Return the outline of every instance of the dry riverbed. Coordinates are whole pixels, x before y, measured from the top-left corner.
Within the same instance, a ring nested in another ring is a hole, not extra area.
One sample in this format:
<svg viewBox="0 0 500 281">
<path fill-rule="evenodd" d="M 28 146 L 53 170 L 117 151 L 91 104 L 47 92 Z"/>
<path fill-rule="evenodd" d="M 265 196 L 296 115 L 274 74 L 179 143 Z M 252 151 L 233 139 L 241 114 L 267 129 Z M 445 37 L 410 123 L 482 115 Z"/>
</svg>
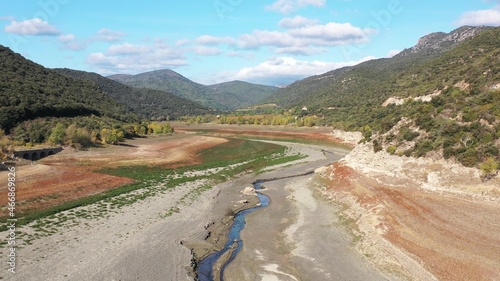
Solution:
<svg viewBox="0 0 500 281">
<path fill-rule="evenodd" d="M 186 132 L 167 137 L 135 140 L 129 145 L 75 152 L 67 151 L 42 161 L 37 165 L 19 167 L 20 198 L 39 205 L 90 194 L 128 182 L 128 178 L 92 173 L 93 169 L 111 166 L 146 164 L 151 161 L 166 168 L 199 163 L 196 152 L 228 141 L 223 137 L 239 135 L 271 139 L 308 138 L 321 143 L 344 139 L 346 144 L 357 147 L 339 162 L 348 151 L 325 145 L 279 143 L 287 146 L 289 154 L 302 153 L 306 158 L 268 168 L 261 174 L 241 174 L 238 178 L 213 186 L 206 178 L 188 182 L 134 203 L 117 208 L 105 203 L 93 204 L 69 210 L 18 229 L 17 274 L 8 274 L 5 261 L 0 280 L 194 280 L 193 262 L 222 247 L 235 212 L 257 204 L 257 196 L 242 194 L 243 189 L 259 179 L 275 179 L 264 183 L 263 193 L 270 197 L 270 205 L 251 213 L 241 234 L 243 249 L 223 273 L 226 280 L 500 280 L 500 237 L 499 178 L 481 184 L 476 171 L 461 168 L 439 160 L 403 158 L 381 153 L 374 154 L 371 148 L 355 144 L 357 135 L 329 134 L 325 128 L 294 130 L 290 128 L 266 128 L 210 125 L 211 137 L 196 133 L 205 127 L 184 126 L 177 130 Z M 193 177 L 212 172 L 203 170 L 179 175 Z M 1 257 L 6 257 L 9 249 L 4 245 L 0 251 Z M 1 184 L 0 195 L 5 200 L 5 184 Z M 6 173 L 0 172 L 0 182 L 6 182 Z M 50 175 L 52 182 L 45 182 L 41 175 Z M 303 174 L 317 170 L 315 174 Z M 131 193 L 140 195 L 140 190 Z M 59 196 L 50 196 L 54 191 Z"/>
<path fill-rule="evenodd" d="M 66 218 L 59 223 L 53 220 L 50 225 L 56 225 L 50 233 L 39 237 L 33 236 L 40 228 L 34 228 L 33 223 L 19 229 L 18 243 L 23 246 L 18 249 L 16 274 L 9 274 L 5 269 L 0 274 L 3 280 L 193 280 L 192 267 L 193 253 L 200 257 L 220 246 L 223 236 L 231 222 L 227 219 L 236 211 L 256 204 L 255 196 L 242 194 L 242 190 L 258 178 L 282 177 L 313 170 L 332 161 L 333 154 L 324 153 L 320 147 L 296 144 L 286 144 L 291 147 L 289 153 L 301 152 L 309 157 L 290 164 L 278 166 L 261 175 L 249 175 L 220 184 L 202 192 L 196 198 L 188 195 L 208 184 L 202 180 L 184 184 L 153 197 L 104 213 L 93 204 L 60 213 L 55 219 Z M 255 269 L 254 274 L 265 279 L 272 275 L 279 276 L 284 267 L 297 266 L 291 275 L 300 280 L 318 272 L 318 268 L 326 268 L 332 251 L 319 258 L 318 267 L 299 266 L 311 261 L 306 255 L 314 256 L 318 246 L 314 242 L 319 236 L 312 235 L 308 238 L 288 229 L 307 227 L 303 222 L 313 220 L 301 218 L 308 212 L 290 194 L 301 194 L 300 189 L 308 187 L 304 183 L 310 180 L 306 177 L 296 179 L 292 178 L 265 184 L 272 202 L 270 208 L 289 208 L 284 214 L 279 212 L 272 218 L 262 217 L 257 213 L 249 219 L 248 226 L 253 228 L 256 236 L 259 231 L 271 231 L 283 238 L 284 251 L 280 263 L 263 251 L 251 253 L 261 260 L 267 260 L 263 267 Z M 341 242 L 339 247 L 346 250 L 335 260 L 352 262 L 352 272 L 367 270 L 374 272 L 361 255 L 353 251 L 348 234 L 340 231 L 330 236 Z M 319 229 L 326 227 L 322 233 L 327 234 L 329 229 L 336 229 L 334 216 L 335 208 L 323 202 L 315 214 L 325 219 L 313 223 Z M 245 236 L 245 247 L 254 247 L 253 238 Z M 296 251 L 294 244 L 299 244 L 307 250 Z M 23 239 L 31 234 L 30 244 L 23 243 Z M 243 250 L 241 260 L 248 258 L 247 250 Z M 1 255 L 5 257 L 8 249 L 2 246 Z M 89 160 L 93 157 L 104 157 L 91 153 L 87 153 Z M 82 213 L 88 214 L 94 212 L 95 216 L 78 216 Z M 234 266 L 230 266 L 227 273 L 231 276 Z M 135 149 L 149 153 L 139 145 Z M 315 202 L 315 197 L 306 197 L 308 201 Z M 341 155 L 347 152 L 338 150 Z M 209 138 L 213 143 L 217 139 Z"/>
</svg>

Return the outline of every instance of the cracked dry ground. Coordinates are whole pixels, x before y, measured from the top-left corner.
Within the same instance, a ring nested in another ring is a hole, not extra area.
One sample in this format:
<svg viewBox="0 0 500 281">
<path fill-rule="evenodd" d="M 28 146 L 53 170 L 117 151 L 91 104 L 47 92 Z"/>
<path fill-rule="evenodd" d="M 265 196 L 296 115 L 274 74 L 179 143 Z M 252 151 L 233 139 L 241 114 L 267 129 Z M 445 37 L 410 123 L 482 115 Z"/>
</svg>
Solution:
<svg viewBox="0 0 500 281">
<path fill-rule="evenodd" d="M 372 209 L 372 215 L 378 217 L 378 221 L 373 219 L 374 229 L 378 229 L 384 238 L 407 253 L 418 262 L 427 270 L 440 280 L 500 280 L 500 206 L 498 202 L 474 198 L 470 196 L 429 191 L 409 185 L 399 184 L 395 186 L 384 185 L 357 172 L 351 168 L 340 163 L 333 165 L 334 178 L 329 181 L 329 188 L 337 199 L 343 196 L 354 196 L 356 203 L 369 213 Z M 382 260 L 385 257 L 375 257 Z"/>
</svg>

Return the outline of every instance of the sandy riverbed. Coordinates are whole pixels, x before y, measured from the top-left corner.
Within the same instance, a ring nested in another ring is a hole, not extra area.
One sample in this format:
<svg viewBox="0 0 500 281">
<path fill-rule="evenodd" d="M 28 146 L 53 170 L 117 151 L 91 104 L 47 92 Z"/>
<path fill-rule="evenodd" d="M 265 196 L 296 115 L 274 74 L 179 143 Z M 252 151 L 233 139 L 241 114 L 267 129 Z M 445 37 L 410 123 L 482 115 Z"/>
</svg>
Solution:
<svg viewBox="0 0 500 281">
<path fill-rule="evenodd" d="M 340 208 L 324 200 L 314 192 L 313 186 L 317 177 L 315 174 L 267 182 L 262 185 L 266 188 L 262 192 L 270 197 L 271 203 L 268 207 L 259 210 L 247 216 L 247 225 L 240 236 L 244 242 L 244 247 L 237 257 L 227 268 L 225 274 L 225 280 L 389 280 L 385 276 L 372 267 L 364 257 L 354 250 L 351 237 L 340 223 L 336 215 Z M 340 156 L 326 153 L 322 157 L 316 154 L 317 157 L 309 158 L 310 162 L 282 170 L 262 175 L 261 178 L 270 178 L 283 177 L 301 173 L 338 160 Z M 307 154 L 314 155 L 314 148 L 303 146 L 304 151 L 312 150 Z"/>
</svg>

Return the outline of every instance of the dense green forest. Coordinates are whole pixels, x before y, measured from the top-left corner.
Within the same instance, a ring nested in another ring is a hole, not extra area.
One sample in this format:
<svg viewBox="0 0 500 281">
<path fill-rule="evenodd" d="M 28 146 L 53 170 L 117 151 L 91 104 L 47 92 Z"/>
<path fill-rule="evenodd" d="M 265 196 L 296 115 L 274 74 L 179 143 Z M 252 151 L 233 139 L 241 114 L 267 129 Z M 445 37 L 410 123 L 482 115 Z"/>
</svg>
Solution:
<svg viewBox="0 0 500 281">
<path fill-rule="evenodd" d="M 340 129 L 362 131 L 365 135 L 365 141 L 373 141 L 375 150 L 386 149 L 392 153 L 420 157 L 431 151 L 440 151 L 445 158 L 454 158 L 466 166 L 474 166 L 492 159 L 499 162 L 500 114 L 500 28 L 481 28 L 478 34 L 462 42 L 440 42 L 445 38 L 455 38 L 462 33 L 475 28 L 466 27 L 444 35 L 434 37 L 437 42 L 425 42 L 438 48 L 416 48 L 405 51 L 393 58 L 374 60 L 352 67 L 348 67 L 299 81 L 280 91 L 267 100 L 294 111 L 306 106 L 310 114 L 322 118 L 321 124 L 327 124 Z M 383 103 L 392 97 L 400 103 Z"/>
<path fill-rule="evenodd" d="M 166 92 L 144 88 L 136 88 L 125 85 L 95 73 L 74 70 L 66 69 L 55 69 L 53 70 L 62 75 L 91 82 L 98 86 L 101 90 L 120 104 L 124 105 L 129 111 L 143 118 L 158 120 L 166 120 L 175 119 L 181 116 L 190 115 L 200 115 L 209 113 L 208 109 L 200 104 L 177 96 Z"/>
<path fill-rule="evenodd" d="M 33 146 L 38 144 L 59 145 L 68 145 L 78 148 L 107 144 L 116 144 L 127 138 L 142 135 L 172 133 L 173 129 L 169 123 L 143 122 L 136 114 L 114 100 L 110 95 L 115 94 L 114 99 L 120 93 L 127 95 L 142 92 L 107 79 L 110 83 L 99 84 L 91 79 L 78 79 L 66 74 L 71 71 L 54 71 L 32 62 L 0 45 L 0 114 L 0 160 L 5 160 L 10 151 L 16 146 Z M 172 96 L 173 101 L 181 100 L 179 104 L 172 104 L 183 108 L 194 103 Z M 190 113 L 178 109 L 178 115 Z M 202 109 L 199 113 L 206 113 L 207 109 Z M 146 89 L 144 93 L 154 92 Z M 132 101 L 136 101 L 133 97 L 129 97 Z M 111 89 L 116 90 L 111 94 Z"/>
<path fill-rule="evenodd" d="M 258 103 L 269 96 L 278 89 L 275 87 L 266 86 L 237 81 L 208 86 L 197 83 L 190 80 L 176 72 L 169 70 L 159 70 L 133 75 L 125 75 L 121 74 L 109 76 L 108 78 L 133 87 L 142 88 L 146 88 L 168 92 L 193 101 L 198 102 L 205 106 L 218 110 L 233 110 L 253 105 Z"/>
<path fill-rule="evenodd" d="M 277 87 L 254 84 L 246 82 L 240 81 L 230 81 L 232 82 L 218 83 L 220 84 L 209 85 L 208 87 L 214 91 L 214 95 L 223 97 L 234 96 L 236 100 L 232 103 L 228 105 L 231 109 L 239 109 L 249 107 L 259 103 L 265 99 L 278 90 Z"/>
<path fill-rule="evenodd" d="M 110 117 L 114 119 L 128 122 L 137 121 L 137 117 L 128 112 L 124 107 L 119 105 L 110 97 L 104 93 L 95 85 L 89 82 L 66 77 L 24 58 L 20 55 L 13 52 L 8 48 L 0 46 L 0 128 L 8 133 L 13 127 L 23 121 L 47 116 L 58 117 L 70 117 L 86 115 L 93 115 Z"/>
</svg>

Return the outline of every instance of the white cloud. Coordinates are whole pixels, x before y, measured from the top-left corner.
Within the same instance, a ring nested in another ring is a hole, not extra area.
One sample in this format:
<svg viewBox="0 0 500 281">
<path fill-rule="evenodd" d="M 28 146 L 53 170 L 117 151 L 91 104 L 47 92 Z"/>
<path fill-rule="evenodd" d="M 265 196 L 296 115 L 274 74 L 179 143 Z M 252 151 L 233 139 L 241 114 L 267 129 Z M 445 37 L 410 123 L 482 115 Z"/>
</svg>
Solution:
<svg viewBox="0 0 500 281">
<path fill-rule="evenodd" d="M 295 28 L 297 28 L 311 25 L 315 25 L 319 23 L 319 21 L 314 19 L 305 18 L 305 17 L 299 15 L 293 18 L 285 18 L 281 20 L 278 24 L 280 27 L 288 29 Z"/>
<path fill-rule="evenodd" d="M 275 53 L 282 54 L 305 55 L 308 56 L 322 54 L 329 52 L 327 48 L 312 47 L 310 46 L 305 46 L 303 47 L 289 47 L 277 48 Z"/>
<path fill-rule="evenodd" d="M 217 37 L 208 35 L 204 35 L 195 39 L 195 43 L 205 45 L 211 45 L 226 44 L 230 44 L 234 43 L 234 39 L 230 37 Z"/>
<path fill-rule="evenodd" d="M 96 41 L 111 42 L 116 42 L 121 41 L 123 36 L 125 36 L 125 33 L 118 31 L 114 31 L 109 29 L 103 28 L 104 29 L 100 29 L 97 34 L 93 39 Z"/>
<path fill-rule="evenodd" d="M 324 25 L 320 24 L 310 25 L 290 29 L 285 32 L 276 31 L 258 30 L 253 31 L 253 33 L 240 36 L 237 45 L 243 48 L 253 49 L 265 46 L 275 47 L 282 51 L 288 49 L 304 49 L 304 47 L 311 47 L 315 48 L 322 47 L 328 47 L 351 44 L 357 44 L 369 42 L 369 36 L 376 32 L 370 29 L 363 29 L 353 26 L 349 23 L 337 23 L 331 22 Z"/>
<path fill-rule="evenodd" d="M 64 47 L 65 48 L 70 49 L 76 51 L 82 50 L 87 48 L 87 46 L 85 43 L 79 42 L 74 34 L 63 34 L 58 37 L 58 39 Z"/>
<path fill-rule="evenodd" d="M 456 24 L 460 26 L 465 25 L 482 26 L 480 25 L 495 26 L 500 26 L 500 5 L 493 8 L 488 10 L 484 10 L 470 11 L 462 14 Z"/>
<path fill-rule="evenodd" d="M 312 6 L 321 7 L 325 5 L 326 4 L 326 0 L 277 0 L 277 1 L 270 5 L 266 6 L 266 10 L 275 11 L 280 13 L 287 14 L 292 12 L 298 9 L 303 8 L 307 6 Z"/>
<path fill-rule="evenodd" d="M 292 46 L 298 43 L 294 38 L 287 33 L 276 31 L 259 30 L 255 30 L 250 34 L 245 34 L 241 36 L 238 40 L 238 44 L 240 47 L 249 49 L 256 48 L 263 46 L 274 46 L 279 47 Z"/>
<path fill-rule="evenodd" d="M 151 50 L 148 46 L 142 45 L 136 45 L 128 43 L 122 43 L 124 44 L 110 46 L 108 49 L 108 53 L 112 55 L 123 55 L 138 54 L 142 54 L 150 52 Z"/>
<path fill-rule="evenodd" d="M 374 59 L 374 57 L 367 57 L 358 61 L 342 62 L 328 62 L 315 60 L 313 61 L 306 61 L 300 60 L 290 57 L 274 57 L 255 66 L 247 67 L 235 72 L 227 72 L 220 75 L 220 77 L 214 77 L 212 78 L 218 82 L 233 80 L 239 80 L 270 85 L 284 84 L 288 84 L 300 79 L 315 75 L 318 75 L 341 67 L 354 65 L 369 60 Z"/>
<path fill-rule="evenodd" d="M 61 35 L 58 37 L 59 41 L 63 43 L 67 43 L 75 40 L 76 38 L 74 34 L 64 34 L 66 35 Z"/>
<path fill-rule="evenodd" d="M 311 19 L 301 16 L 297 16 L 292 18 L 286 18 L 280 21 L 278 25 L 286 30 L 255 30 L 250 33 L 243 34 L 236 38 L 228 37 L 220 37 L 208 35 L 204 35 L 192 40 L 180 40 L 176 42 L 177 46 L 186 48 L 189 50 L 201 50 L 194 53 L 211 55 L 220 53 L 219 51 L 200 48 L 223 45 L 227 49 L 232 49 L 237 51 L 246 50 L 253 50 L 265 47 L 268 47 L 277 54 L 312 55 L 320 54 L 328 52 L 328 47 L 353 44 L 360 44 L 368 42 L 370 36 L 376 33 L 376 30 L 365 28 L 356 27 L 349 23 L 340 23 L 330 22 L 322 25 L 319 20 Z"/>
<path fill-rule="evenodd" d="M 4 28 L 5 32 L 10 33 L 21 35 L 40 35 L 55 36 L 61 33 L 57 28 L 49 24 L 49 23 L 38 18 L 27 20 L 19 22 L 14 20 L 8 25 Z"/>
<path fill-rule="evenodd" d="M 151 46 L 145 45 L 138 45 L 127 43 L 110 46 L 105 53 L 93 53 L 88 56 L 86 62 L 92 66 L 98 68 L 99 72 L 103 74 L 130 73 L 137 73 L 159 69 L 169 69 L 178 67 L 187 64 L 183 52 L 167 44 L 160 40 L 156 40 Z"/>
<path fill-rule="evenodd" d="M 194 47 L 187 50 L 190 51 L 198 55 L 207 56 L 213 56 L 218 55 L 223 53 L 223 51 L 217 48 L 204 46 L 198 46 Z"/>
<path fill-rule="evenodd" d="M 337 23 L 331 22 L 324 25 L 312 25 L 294 29 L 289 32 L 292 36 L 302 38 L 309 38 L 316 39 L 322 41 L 329 42 L 333 42 L 334 45 L 349 43 L 357 43 L 366 42 L 368 39 L 368 35 L 376 33 L 374 30 L 364 29 L 364 30 L 358 27 L 354 27 L 349 23 Z"/>
</svg>

